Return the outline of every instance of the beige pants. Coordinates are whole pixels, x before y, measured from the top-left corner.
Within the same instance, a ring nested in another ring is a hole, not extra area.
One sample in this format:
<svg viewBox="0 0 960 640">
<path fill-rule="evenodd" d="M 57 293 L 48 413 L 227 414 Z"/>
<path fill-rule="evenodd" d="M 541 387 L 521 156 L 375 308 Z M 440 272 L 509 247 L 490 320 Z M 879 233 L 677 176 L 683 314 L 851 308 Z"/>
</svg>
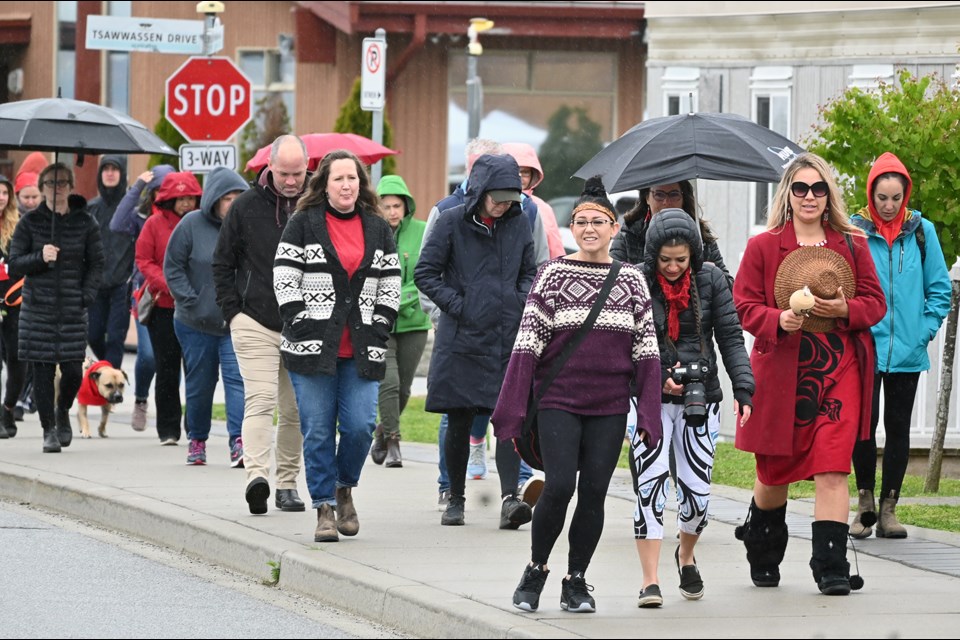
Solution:
<svg viewBox="0 0 960 640">
<path fill-rule="evenodd" d="M 231 335 L 244 385 L 245 404 L 242 431 L 244 462 L 248 482 L 259 477 L 270 479 L 271 452 L 276 438 L 277 489 L 296 489 L 302 461 L 302 438 L 295 395 L 287 371 L 282 362 L 280 352 L 280 334 L 264 327 L 245 314 L 239 313 L 230 323 Z M 278 425 L 274 429 L 273 418 L 274 408 L 278 408 Z"/>
</svg>

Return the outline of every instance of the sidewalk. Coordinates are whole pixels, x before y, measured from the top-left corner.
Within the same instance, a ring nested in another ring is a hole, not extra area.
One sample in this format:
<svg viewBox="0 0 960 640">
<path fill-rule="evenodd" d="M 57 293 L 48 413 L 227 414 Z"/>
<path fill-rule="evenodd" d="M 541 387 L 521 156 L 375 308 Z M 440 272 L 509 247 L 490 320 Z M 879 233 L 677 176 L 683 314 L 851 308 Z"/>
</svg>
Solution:
<svg viewBox="0 0 960 640">
<path fill-rule="evenodd" d="M 717 486 L 710 509 L 713 519 L 696 551 L 707 590 L 703 601 L 685 602 L 677 591 L 678 577 L 673 563 L 674 539 L 665 539 L 660 564 L 664 606 L 657 611 L 636 608 L 641 577 L 632 534 L 633 497 L 628 472 L 617 472 L 607 501 L 605 530 L 586 580 L 596 586 L 597 614 L 572 614 L 559 610 L 559 594 L 567 550 L 565 532 L 555 547 L 550 575 L 537 614 L 523 614 L 511 606 L 511 597 L 530 552 L 529 524 L 516 531 L 499 531 L 499 485 L 493 472 L 485 481 L 467 481 L 466 527 L 442 527 L 436 506 L 437 446 L 403 443 L 404 468 L 388 469 L 368 463 L 354 495 L 362 527 L 359 536 L 333 544 L 314 544 L 315 512 L 283 513 L 272 507 L 266 516 L 250 516 L 243 498 L 245 472 L 229 468 L 226 429 L 218 424 L 208 444 L 208 467 L 186 467 L 186 446 L 160 448 L 152 425 L 142 434 L 128 427 L 133 403 L 129 400 L 111 416 L 107 439 L 75 440 L 62 454 L 41 454 L 41 430 L 36 415 L 29 415 L 14 440 L 0 440 L 0 497 L 76 516 L 263 579 L 270 578 L 270 561 L 281 563 L 280 588 L 299 592 L 418 637 L 703 637 L 955 637 L 960 624 L 960 535 L 912 528 L 906 541 L 868 539 L 857 544 L 865 589 L 848 597 L 821 597 L 809 571 L 811 502 L 791 502 L 788 520 L 792 536 L 782 568 L 783 578 L 779 589 L 758 589 L 751 585 L 743 545 L 733 537 L 733 527 L 746 513 L 750 492 Z M 300 495 L 309 497 L 301 475 Z"/>
</svg>

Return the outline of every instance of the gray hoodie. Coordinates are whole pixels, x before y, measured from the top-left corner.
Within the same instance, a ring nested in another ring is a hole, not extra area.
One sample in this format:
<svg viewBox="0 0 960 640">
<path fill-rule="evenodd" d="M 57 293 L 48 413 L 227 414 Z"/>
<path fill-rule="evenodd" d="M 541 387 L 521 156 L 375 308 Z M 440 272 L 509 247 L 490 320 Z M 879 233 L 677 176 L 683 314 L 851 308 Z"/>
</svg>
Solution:
<svg viewBox="0 0 960 640">
<path fill-rule="evenodd" d="M 216 211 L 219 200 L 228 193 L 248 190 L 249 186 L 239 174 L 226 168 L 216 168 L 206 179 L 199 209 L 187 214 L 175 228 L 170 238 L 164 261 L 164 274 L 170 291 L 176 302 L 174 318 L 200 332 L 221 336 L 228 334 L 228 328 L 216 299 L 212 267 L 213 257 L 221 226 L 221 220 Z"/>
</svg>

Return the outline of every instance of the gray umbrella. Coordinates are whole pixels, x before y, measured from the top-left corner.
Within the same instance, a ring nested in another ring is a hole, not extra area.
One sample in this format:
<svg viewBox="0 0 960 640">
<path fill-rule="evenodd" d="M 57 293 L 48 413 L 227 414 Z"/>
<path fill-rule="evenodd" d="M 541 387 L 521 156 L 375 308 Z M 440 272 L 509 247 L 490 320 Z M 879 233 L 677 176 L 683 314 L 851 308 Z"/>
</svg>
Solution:
<svg viewBox="0 0 960 640">
<path fill-rule="evenodd" d="M 804 151 L 800 146 L 770 129 L 735 114 L 709 113 L 693 113 L 656 118 L 641 122 L 602 150 L 578 170 L 573 176 L 585 179 L 600 174 L 607 191 L 616 192 L 698 178 L 714 180 L 761 182 L 777 182 L 790 161 Z"/>
<path fill-rule="evenodd" d="M 112 109 L 87 102 L 60 98 L 49 98 L 0 104 L 0 149 L 19 149 L 37 151 L 69 152 L 88 155 L 96 155 L 104 153 L 178 155 L 175 150 L 133 118 Z"/>
</svg>

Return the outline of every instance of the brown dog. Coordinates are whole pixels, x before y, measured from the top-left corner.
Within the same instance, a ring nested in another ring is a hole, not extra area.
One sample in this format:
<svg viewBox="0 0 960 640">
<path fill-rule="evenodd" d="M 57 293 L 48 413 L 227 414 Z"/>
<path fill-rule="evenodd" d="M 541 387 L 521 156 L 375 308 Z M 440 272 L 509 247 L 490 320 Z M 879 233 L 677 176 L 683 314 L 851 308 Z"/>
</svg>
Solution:
<svg viewBox="0 0 960 640">
<path fill-rule="evenodd" d="M 113 405 L 123 402 L 123 394 L 128 378 L 124 372 L 111 366 L 107 360 L 95 361 L 89 358 L 84 362 L 84 370 L 81 388 L 77 396 L 78 406 L 78 420 L 82 439 L 91 437 L 87 412 L 88 406 L 101 406 L 101 418 L 98 430 L 99 436 L 105 438 L 107 421 Z"/>
</svg>

